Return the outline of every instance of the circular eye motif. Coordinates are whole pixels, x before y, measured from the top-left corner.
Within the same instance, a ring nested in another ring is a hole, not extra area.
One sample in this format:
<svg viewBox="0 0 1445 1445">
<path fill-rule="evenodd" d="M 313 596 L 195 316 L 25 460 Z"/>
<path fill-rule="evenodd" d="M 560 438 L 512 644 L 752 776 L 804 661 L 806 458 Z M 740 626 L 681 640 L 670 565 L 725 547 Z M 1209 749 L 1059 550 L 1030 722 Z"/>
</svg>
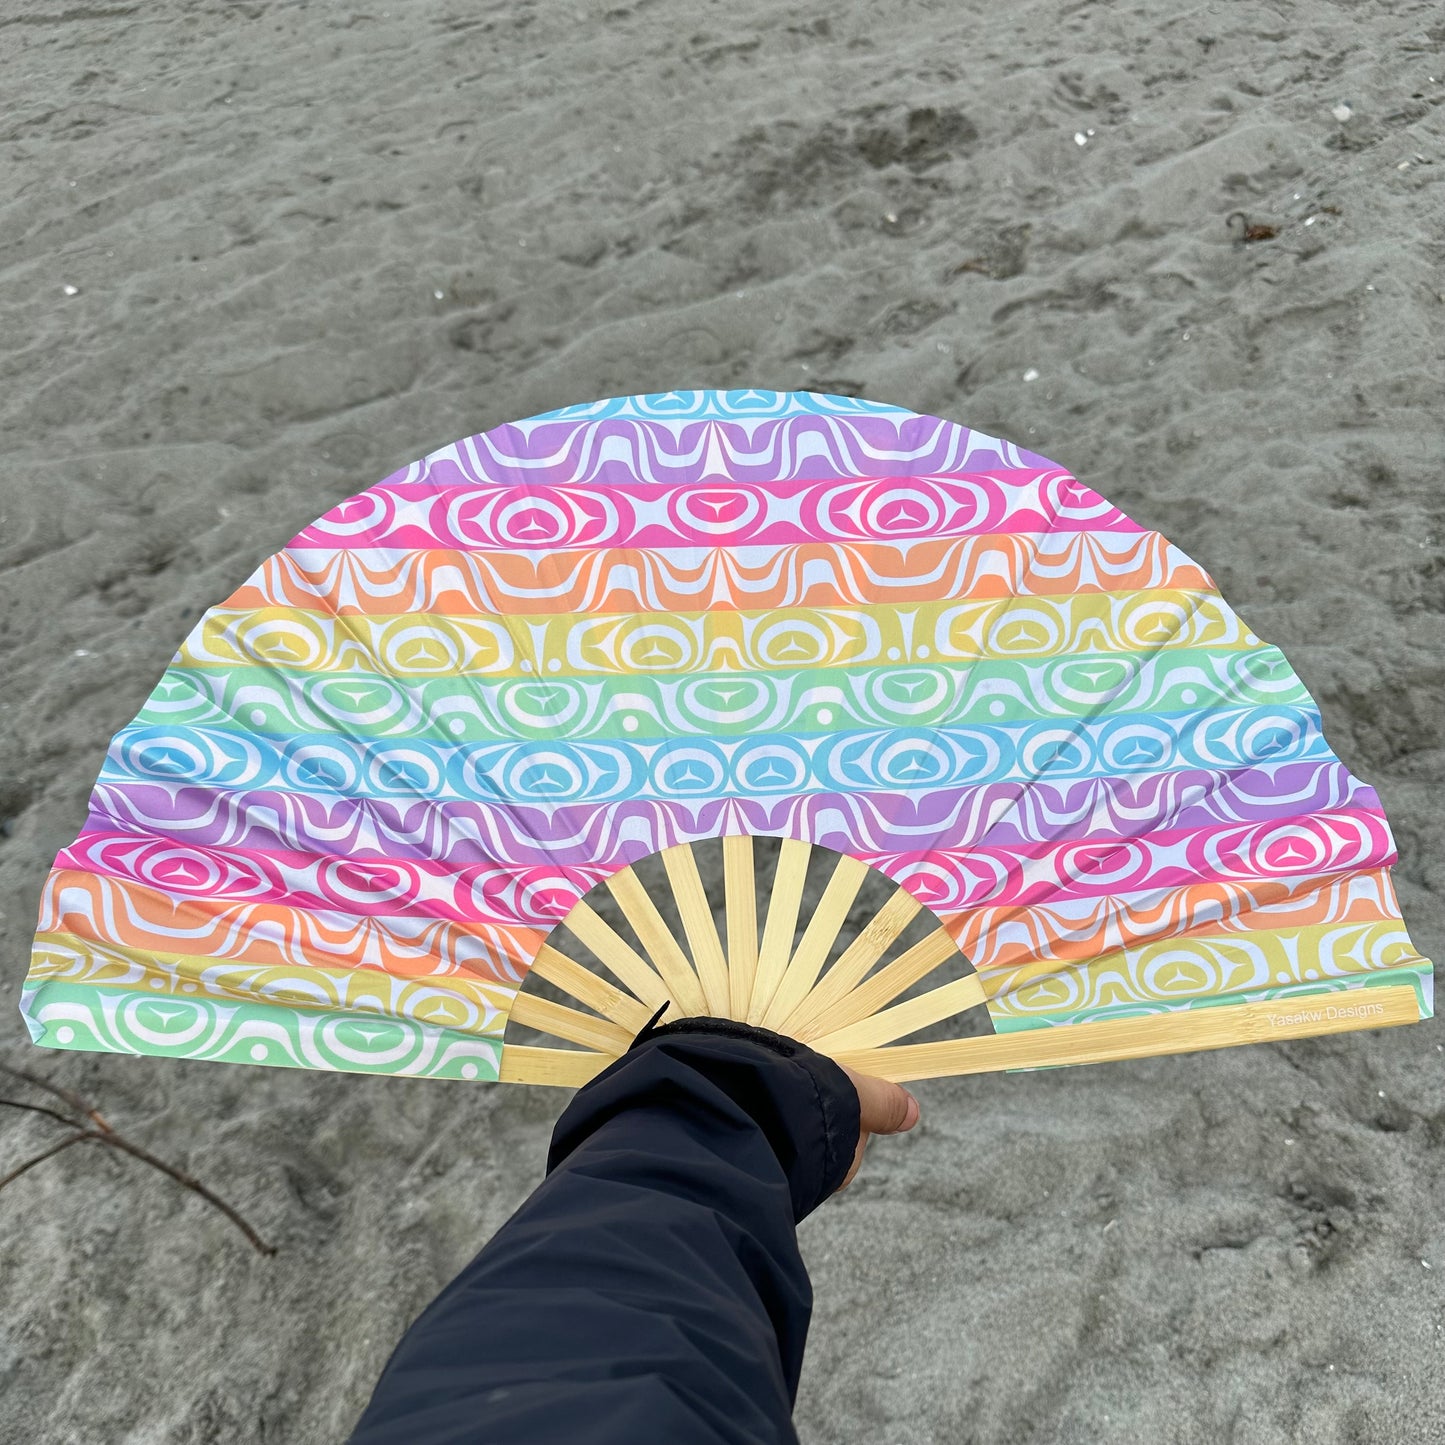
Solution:
<svg viewBox="0 0 1445 1445">
<path fill-rule="evenodd" d="M 422 987 L 408 991 L 406 1002 L 408 1015 L 419 1022 L 433 1026 L 471 1031 L 484 1022 L 481 1010 L 473 1000 L 457 992 L 442 988 Z"/>
<path fill-rule="evenodd" d="M 442 770 L 431 754 L 412 748 L 386 747 L 373 750 L 368 760 L 367 777 L 370 784 L 379 791 L 390 794 L 409 794 L 425 797 L 434 796 L 442 790 L 444 782 Z"/>
<path fill-rule="evenodd" d="M 195 893 L 216 892 L 226 879 L 226 871 L 218 862 L 194 850 L 170 848 L 149 850 L 136 871 L 143 880 L 159 888 Z"/>
<path fill-rule="evenodd" d="M 693 636 L 684 627 L 664 622 L 649 622 L 630 627 L 620 641 L 620 664 L 624 670 L 651 673 L 688 670 L 696 664 L 697 649 Z"/>
<path fill-rule="evenodd" d="M 393 498 L 379 486 L 344 500 L 319 520 L 315 527 L 309 530 L 323 532 L 333 537 L 355 538 L 371 532 L 381 533 L 386 530 L 393 508 Z"/>
<path fill-rule="evenodd" d="M 414 871 L 393 863 L 345 859 L 327 863 L 317 872 L 320 889 L 336 903 L 376 906 L 404 900 L 416 892 L 420 879 Z"/>
<path fill-rule="evenodd" d="M 306 689 L 307 700 L 320 718 L 338 727 L 381 728 L 417 720 L 416 710 L 401 687 L 388 679 L 377 677 L 321 677 Z"/>
<path fill-rule="evenodd" d="M 1275 714 L 1252 722 L 1243 729 L 1239 737 L 1239 749 L 1248 760 L 1259 762 L 1280 758 L 1298 750 L 1305 737 L 1305 729 L 1298 719 L 1282 714 Z"/>
<path fill-rule="evenodd" d="M 561 801 L 581 795 L 587 786 L 587 775 L 575 753 L 551 750 L 529 750 L 519 751 L 505 774 L 505 784 L 508 795 L 522 801 Z"/>
<path fill-rule="evenodd" d="M 1253 841 L 1252 856 L 1261 866 L 1261 870 L 1279 874 L 1307 873 L 1316 871 L 1331 863 L 1331 850 L 1320 837 L 1310 830 L 1296 826 L 1284 826 L 1263 831 Z"/>
<path fill-rule="evenodd" d="M 501 710 L 509 721 L 520 728 L 539 730 L 569 729 L 581 716 L 585 708 L 585 694 L 579 685 L 562 680 L 540 681 L 512 682 L 504 685 L 500 694 Z"/>
<path fill-rule="evenodd" d="M 767 711 L 775 696 L 775 688 L 769 680 L 740 674 L 725 674 L 717 677 L 690 679 L 682 685 L 679 695 L 681 709 L 696 725 L 741 726 L 755 720 Z"/>
<path fill-rule="evenodd" d="M 1093 707 L 1116 698 L 1135 678 L 1137 670 L 1132 660 L 1104 657 L 1065 660 L 1049 667 L 1047 685 L 1060 700 L 1086 707 Z"/>
<path fill-rule="evenodd" d="M 871 672 L 866 681 L 869 700 L 881 715 L 903 719 L 915 719 L 934 712 L 948 701 L 956 681 L 945 670 L 937 668 L 897 668 Z"/>
<path fill-rule="evenodd" d="M 315 1043 L 320 1053 L 336 1068 L 338 1060 L 342 1065 L 370 1069 L 396 1068 L 416 1052 L 418 1041 L 415 1028 L 398 1020 L 381 1017 L 353 1019 L 323 1016 L 324 1020 L 316 1032 Z"/>
<path fill-rule="evenodd" d="M 1087 1005 L 1086 978 L 1082 970 L 1062 970 L 1042 978 L 1027 981 L 1007 993 L 1008 1010 L 1028 1014 L 1042 1014 L 1075 1010 Z"/>
<path fill-rule="evenodd" d="M 562 507 L 534 498 L 527 499 L 500 509 L 495 516 L 496 535 L 501 542 L 520 548 L 555 546 L 568 541 L 575 531 L 575 519 Z"/>
<path fill-rule="evenodd" d="M 798 791 L 806 782 L 809 774 L 807 758 L 782 747 L 768 747 L 748 754 L 739 762 L 737 770 L 739 781 L 744 789 L 752 792 L 772 794 Z"/>
<path fill-rule="evenodd" d="M 822 626 L 803 618 L 787 618 L 758 629 L 754 644 L 759 662 L 765 666 L 781 668 L 802 668 L 829 661 L 833 648 L 828 634 Z"/>
<path fill-rule="evenodd" d="M 1175 740 L 1166 729 L 1142 724 L 1132 724 L 1111 732 L 1104 744 L 1103 757 L 1108 766 L 1121 772 L 1157 771 L 1163 766 L 1173 750 Z"/>
<path fill-rule="evenodd" d="M 305 791 L 326 791 L 340 793 L 352 791 L 359 777 L 358 761 L 353 749 L 338 743 L 301 743 L 288 751 L 284 767 L 284 775 L 288 783 Z"/>
<path fill-rule="evenodd" d="M 935 489 L 914 484 L 891 487 L 880 487 L 864 498 L 859 509 L 865 530 L 879 536 L 895 537 L 902 535 L 925 536 L 937 532 L 944 518 L 946 509 L 944 500 Z"/>
<path fill-rule="evenodd" d="M 880 780 L 901 787 L 915 788 L 937 784 L 949 774 L 951 761 L 945 749 L 921 735 L 910 734 L 882 747 L 877 756 L 876 766 Z"/>
<path fill-rule="evenodd" d="M 448 675 L 461 671 L 462 653 L 458 638 L 435 619 L 430 625 L 403 624 L 388 627 L 380 640 L 380 659 L 386 670 L 394 674 Z"/>
<path fill-rule="evenodd" d="M 898 477 L 860 483 L 843 482 L 829 489 L 817 506 L 817 523 L 824 535 L 895 540 L 921 539 L 974 531 L 985 525 L 990 508 L 988 487 L 969 477 L 956 475 L 944 478 Z"/>
<path fill-rule="evenodd" d="M 725 539 L 734 544 L 745 541 L 765 511 L 761 495 L 752 490 L 739 487 L 688 487 L 676 492 L 671 501 L 673 517 L 680 529 Z"/>
<path fill-rule="evenodd" d="M 1092 750 L 1078 733 L 1064 728 L 1049 728 L 1038 731 L 1029 737 L 1020 752 L 1019 764 L 1027 774 L 1036 775 L 1047 771 L 1055 775 L 1083 774 L 1088 768 L 1092 757 Z"/>
<path fill-rule="evenodd" d="M 209 1012 L 197 1003 L 174 997 L 160 998 L 138 996 L 125 1001 L 120 1008 L 120 1030 L 122 1037 L 166 1051 L 182 1048 L 197 1041 L 209 1026 Z"/>
<path fill-rule="evenodd" d="M 1191 608 L 1178 603 L 1149 599 L 1123 607 L 1118 623 L 1121 639 L 1126 646 L 1148 652 L 1186 641 L 1189 637 L 1194 614 Z"/>
<path fill-rule="evenodd" d="M 1116 509 L 1096 492 L 1065 472 L 1048 479 L 1041 489 L 1051 498 L 1057 517 L 1077 523 L 1089 519 L 1102 518 L 1116 513 Z"/>
<path fill-rule="evenodd" d="M 1060 650 L 1064 641 L 1060 615 L 1049 609 L 1009 604 L 999 609 L 987 632 L 986 644 L 988 652 L 1001 656 L 1044 656 Z"/>
<path fill-rule="evenodd" d="M 658 758 L 653 767 L 653 783 L 655 790 L 664 796 L 671 794 L 682 796 L 722 792 L 727 776 L 727 769 L 722 757 L 710 749 L 685 746 L 670 746 Z"/>
<path fill-rule="evenodd" d="M 1162 998 L 1197 996 L 1217 992 L 1224 985 L 1219 965 L 1201 952 L 1186 947 L 1152 955 L 1141 971 L 1141 983 L 1149 993 Z"/>
<path fill-rule="evenodd" d="M 243 657 L 262 666 L 302 670 L 322 665 L 326 655 L 327 643 L 320 625 L 292 619 L 264 616 L 243 621 L 236 626 L 234 635 L 236 647 Z"/>
<path fill-rule="evenodd" d="M 1062 880 L 1075 880 L 1091 888 L 1118 888 L 1132 882 L 1147 871 L 1148 855 L 1136 843 L 1101 843 L 1085 844 L 1065 850 L 1059 861 L 1059 873 Z"/>
<path fill-rule="evenodd" d="M 200 743 L 178 734 L 153 734 L 126 742 L 124 760 L 129 769 L 144 776 L 161 779 L 200 778 L 212 772 L 212 755 Z"/>
<path fill-rule="evenodd" d="M 542 869 L 529 870 L 522 876 L 516 898 L 519 916 L 532 917 L 549 921 L 560 921 L 571 911 L 580 896 L 587 891 L 588 884 L 558 873 Z"/>
</svg>

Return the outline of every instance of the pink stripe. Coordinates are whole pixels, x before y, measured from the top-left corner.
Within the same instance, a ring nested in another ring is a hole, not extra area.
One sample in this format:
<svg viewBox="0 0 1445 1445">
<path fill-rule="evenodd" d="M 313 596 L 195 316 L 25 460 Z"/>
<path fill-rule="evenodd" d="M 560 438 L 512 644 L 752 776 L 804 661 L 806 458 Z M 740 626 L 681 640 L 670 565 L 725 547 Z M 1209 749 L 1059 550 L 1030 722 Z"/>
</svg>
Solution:
<svg viewBox="0 0 1445 1445">
<path fill-rule="evenodd" d="M 1024 844 L 1005 848 L 978 847 L 882 855 L 858 854 L 909 890 L 934 912 L 948 914 L 984 906 L 1029 907 L 1073 898 L 1112 897 L 1143 902 L 1166 890 L 1198 885 L 1303 877 L 1321 878 L 1347 871 L 1390 866 L 1396 859 L 1395 847 L 1382 812 L 1348 808 L 1257 823 L 1154 832 L 1135 838 Z"/>
<path fill-rule="evenodd" d="M 964 475 L 676 485 L 643 483 L 625 488 L 602 486 L 489 486 L 441 491 L 426 482 L 384 482 L 346 501 L 292 540 L 293 549 L 423 548 L 557 550 L 562 548 L 776 546 L 819 540 L 904 542 L 913 539 L 1038 532 L 1140 532 L 1144 530 L 1097 494 L 1060 469 L 1016 470 Z"/>
<path fill-rule="evenodd" d="M 1392 841 L 1382 813 L 1344 808 L 1268 822 L 1154 832 L 1137 838 L 861 855 L 939 914 L 986 906 L 1026 907 L 1072 897 L 1143 897 L 1194 884 L 1322 875 L 1387 865 L 1395 860 Z M 302 851 L 201 847 L 122 832 L 87 831 L 57 858 L 57 865 L 127 879 L 174 893 L 376 916 L 408 912 L 455 921 L 549 928 L 612 868 L 576 861 L 529 867 L 490 861 L 459 866 L 429 859 L 324 858 Z"/>
<path fill-rule="evenodd" d="M 521 867 L 496 861 L 459 867 L 429 860 L 318 858 L 315 854 L 195 847 L 124 833 L 87 831 L 58 855 L 55 866 L 133 881 L 168 893 L 235 902 L 267 903 L 297 908 L 341 911 L 358 916 L 418 916 L 458 922 L 550 929 L 607 871 L 583 866 Z"/>
</svg>

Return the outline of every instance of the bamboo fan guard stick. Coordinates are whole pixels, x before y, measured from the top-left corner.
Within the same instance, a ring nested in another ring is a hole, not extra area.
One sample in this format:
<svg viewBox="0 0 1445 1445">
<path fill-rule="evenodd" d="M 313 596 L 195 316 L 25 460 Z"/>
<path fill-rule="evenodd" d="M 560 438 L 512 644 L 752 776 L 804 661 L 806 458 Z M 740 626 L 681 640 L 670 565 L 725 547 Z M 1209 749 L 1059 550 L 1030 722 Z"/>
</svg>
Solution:
<svg viewBox="0 0 1445 1445">
<path fill-rule="evenodd" d="M 498 1077 L 500 1081 L 569 1088 L 578 1088 L 588 1082 L 613 1061 L 611 1056 L 600 1053 L 508 1044 L 503 1051 Z"/>
<path fill-rule="evenodd" d="M 1180 1011 L 1147 1018 L 1113 1020 L 946 1041 L 839 1052 L 833 1057 L 850 1068 L 897 1082 L 997 1071 L 1101 1062 L 1216 1049 L 1247 1043 L 1279 1041 L 1350 1031 L 1359 1026 L 1343 1009 L 1332 1019 L 1319 1010 L 1298 1010 L 1282 1015 L 1289 1002 L 1268 1000 Z M 1369 1002 L 1381 1008 L 1370 1027 L 1390 1027 L 1420 1020 L 1416 990 L 1407 984 L 1368 988 Z"/>
</svg>

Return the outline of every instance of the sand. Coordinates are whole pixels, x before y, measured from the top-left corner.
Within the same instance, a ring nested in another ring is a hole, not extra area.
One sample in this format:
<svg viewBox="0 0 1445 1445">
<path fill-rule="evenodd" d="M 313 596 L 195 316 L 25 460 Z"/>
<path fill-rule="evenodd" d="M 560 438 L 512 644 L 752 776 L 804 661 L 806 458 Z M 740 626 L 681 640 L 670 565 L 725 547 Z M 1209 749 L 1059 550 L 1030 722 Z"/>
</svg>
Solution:
<svg viewBox="0 0 1445 1445">
<path fill-rule="evenodd" d="M 44 870 L 76 830 L 108 737 L 133 715 L 194 618 L 336 500 L 454 437 L 569 402 L 680 385 L 833 389 L 943 414 L 1044 451 L 1202 561 L 1259 634 L 1280 645 L 1318 698 L 1334 749 L 1381 793 L 1400 844 L 1399 895 L 1419 949 L 1444 958 L 1445 501 L 1440 372 L 1445 339 L 1445 27 L 1429 2 L 1132 3 L 778 5 L 767 0 L 344 4 L 157 0 L 150 5 L 9 0 L 0 16 L 0 423 L 4 429 L 0 509 L 0 1054 L 87 1090 L 115 1122 L 234 1199 L 282 1249 L 266 1262 L 200 1202 L 132 1163 L 74 1149 L 0 1196 L 0 1438 L 28 1442 L 313 1442 L 343 1438 L 400 1330 L 533 1186 L 558 1094 L 33 1051 L 14 1011 Z M 920 1086 L 925 1122 L 802 1230 L 819 1300 L 797 1419 L 807 1445 L 829 1442 L 1401 1442 L 1444 1440 L 1445 1028 L 1435 1025 L 1144 1063 Z M 52 1124 L 9 1114 L 0 1122 L 0 1170 L 52 1138 Z M 1236 209 L 1277 236 L 1235 245 L 1225 218 Z"/>
</svg>

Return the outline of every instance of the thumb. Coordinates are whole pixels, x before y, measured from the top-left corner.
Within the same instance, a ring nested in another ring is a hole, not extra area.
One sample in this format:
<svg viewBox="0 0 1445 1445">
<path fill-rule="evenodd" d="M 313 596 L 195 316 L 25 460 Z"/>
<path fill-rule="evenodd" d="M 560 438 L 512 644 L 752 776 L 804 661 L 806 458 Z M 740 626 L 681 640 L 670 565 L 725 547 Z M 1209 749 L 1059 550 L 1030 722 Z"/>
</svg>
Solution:
<svg viewBox="0 0 1445 1445">
<path fill-rule="evenodd" d="M 895 1083 L 847 1070 L 857 1090 L 860 1103 L 860 1130 L 861 1134 L 895 1134 L 908 1131 L 917 1124 L 920 1114 L 918 1102 L 908 1091 Z"/>
</svg>

